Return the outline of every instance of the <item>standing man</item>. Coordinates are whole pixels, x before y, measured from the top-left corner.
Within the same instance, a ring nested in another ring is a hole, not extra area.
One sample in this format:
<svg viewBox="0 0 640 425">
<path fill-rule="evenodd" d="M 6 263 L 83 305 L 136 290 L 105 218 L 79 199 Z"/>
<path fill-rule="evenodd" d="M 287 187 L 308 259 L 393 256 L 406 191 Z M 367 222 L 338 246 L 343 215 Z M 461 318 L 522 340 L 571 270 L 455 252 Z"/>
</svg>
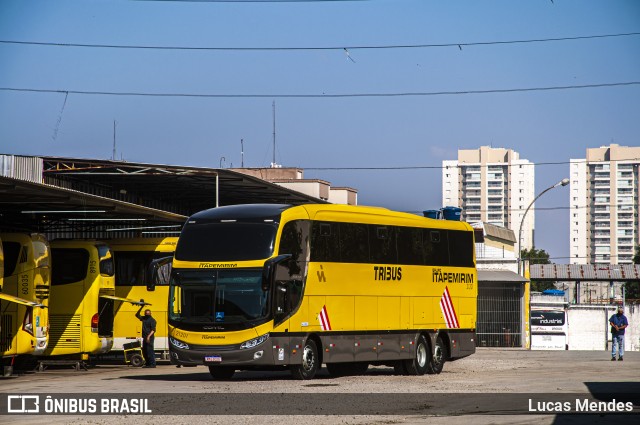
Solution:
<svg viewBox="0 0 640 425">
<path fill-rule="evenodd" d="M 151 368 L 155 368 L 156 364 L 154 347 L 154 343 L 156 328 L 156 320 L 152 317 L 150 309 L 146 309 L 143 317 L 140 313 L 144 306 L 144 303 L 136 313 L 136 317 L 142 322 L 143 354 L 146 363 L 144 367 Z"/>
<path fill-rule="evenodd" d="M 621 305 L 618 309 L 617 314 L 612 315 L 610 319 L 611 330 L 612 336 L 612 356 L 611 361 L 616 361 L 616 350 L 619 346 L 618 355 L 618 361 L 623 361 L 624 349 L 624 339 L 625 329 L 628 325 L 628 321 L 624 314 L 624 310 Z"/>
</svg>

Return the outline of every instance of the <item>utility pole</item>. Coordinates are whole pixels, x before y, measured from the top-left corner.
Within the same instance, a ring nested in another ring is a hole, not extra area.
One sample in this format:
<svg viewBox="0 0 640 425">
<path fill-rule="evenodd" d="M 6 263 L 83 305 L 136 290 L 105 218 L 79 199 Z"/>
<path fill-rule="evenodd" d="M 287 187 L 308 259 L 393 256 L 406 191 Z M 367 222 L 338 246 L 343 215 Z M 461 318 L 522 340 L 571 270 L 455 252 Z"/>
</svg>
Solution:
<svg viewBox="0 0 640 425">
<path fill-rule="evenodd" d="M 273 119 L 273 156 L 272 167 L 275 168 L 276 166 L 276 107 L 275 102 L 274 100 L 272 105 Z"/>
<path fill-rule="evenodd" d="M 244 168 L 244 152 L 243 143 L 243 139 L 241 139 L 241 168 Z"/>
<path fill-rule="evenodd" d="M 113 145 L 112 160 L 115 161 L 116 159 L 116 122 L 114 119 L 113 126 Z"/>
</svg>

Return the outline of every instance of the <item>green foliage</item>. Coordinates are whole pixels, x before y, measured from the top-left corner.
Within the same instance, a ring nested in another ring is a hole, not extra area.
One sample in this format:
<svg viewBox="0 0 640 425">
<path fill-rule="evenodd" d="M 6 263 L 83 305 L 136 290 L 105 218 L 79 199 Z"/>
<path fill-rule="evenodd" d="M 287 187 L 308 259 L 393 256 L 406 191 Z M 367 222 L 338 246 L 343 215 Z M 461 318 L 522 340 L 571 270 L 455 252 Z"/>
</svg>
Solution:
<svg viewBox="0 0 640 425">
<path fill-rule="evenodd" d="M 521 252 L 521 258 L 528 260 L 530 264 L 550 264 L 551 262 L 549 258 L 549 254 L 543 249 L 537 249 L 533 246 L 530 250 L 524 249 Z"/>
<path fill-rule="evenodd" d="M 543 249 L 537 249 L 533 246 L 530 250 L 524 249 L 521 252 L 521 258 L 528 261 L 530 265 L 531 264 L 549 264 L 551 263 L 549 254 Z M 555 282 L 547 281 L 541 281 L 531 280 L 531 291 L 541 292 L 547 289 L 555 289 Z"/>
<path fill-rule="evenodd" d="M 625 282 L 625 300 L 640 300 L 640 282 L 638 281 Z M 636 247 L 635 254 L 633 258 L 633 264 L 640 264 L 640 247 Z"/>
</svg>

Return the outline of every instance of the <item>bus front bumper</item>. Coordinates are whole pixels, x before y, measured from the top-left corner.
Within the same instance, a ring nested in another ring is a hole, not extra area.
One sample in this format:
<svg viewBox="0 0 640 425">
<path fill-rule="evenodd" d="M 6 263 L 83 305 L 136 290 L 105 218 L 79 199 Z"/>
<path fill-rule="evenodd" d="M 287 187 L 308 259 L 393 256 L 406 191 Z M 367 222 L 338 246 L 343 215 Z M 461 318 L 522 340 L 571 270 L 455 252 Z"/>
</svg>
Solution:
<svg viewBox="0 0 640 425">
<path fill-rule="evenodd" d="M 284 365 L 288 364 L 289 359 L 285 354 L 285 344 L 279 344 L 278 338 L 268 338 L 266 341 L 256 347 L 244 349 L 238 349 L 237 346 L 233 347 L 217 346 L 219 347 L 199 347 L 179 348 L 170 343 L 170 359 L 173 364 L 189 366 L 203 365 L 210 366 L 236 366 L 240 369 L 244 367 L 263 366 Z"/>
</svg>

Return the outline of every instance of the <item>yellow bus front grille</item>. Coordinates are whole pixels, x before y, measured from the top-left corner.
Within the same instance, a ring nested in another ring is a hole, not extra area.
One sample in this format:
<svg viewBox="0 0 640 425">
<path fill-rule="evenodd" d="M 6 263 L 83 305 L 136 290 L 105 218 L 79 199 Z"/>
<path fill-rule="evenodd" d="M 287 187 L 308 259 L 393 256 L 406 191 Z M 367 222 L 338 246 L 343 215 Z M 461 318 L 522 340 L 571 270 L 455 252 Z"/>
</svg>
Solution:
<svg viewBox="0 0 640 425">
<path fill-rule="evenodd" d="M 9 351 L 12 347 L 13 331 L 13 320 L 12 316 L 8 314 L 1 315 L 0 324 L 0 352 L 5 352 Z"/>
<path fill-rule="evenodd" d="M 50 347 L 63 348 L 80 348 L 81 328 L 81 322 L 80 315 L 51 315 L 49 318 L 50 331 L 49 332 L 49 343 Z"/>
</svg>

